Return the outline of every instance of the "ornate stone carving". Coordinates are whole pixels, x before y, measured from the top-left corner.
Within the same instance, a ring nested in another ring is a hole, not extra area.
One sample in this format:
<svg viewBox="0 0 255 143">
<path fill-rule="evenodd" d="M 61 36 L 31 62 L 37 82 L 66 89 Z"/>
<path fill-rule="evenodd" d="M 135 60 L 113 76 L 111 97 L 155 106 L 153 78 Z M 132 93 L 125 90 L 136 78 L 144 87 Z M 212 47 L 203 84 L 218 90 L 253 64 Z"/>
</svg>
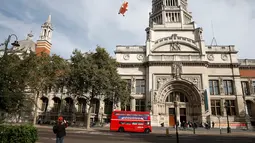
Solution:
<svg viewBox="0 0 255 143">
<path fill-rule="evenodd" d="M 221 54 L 221 58 L 223 61 L 227 61 L 228 59 L 228 55 L 226 54 Z"/>
<path fill-rule="evenodd" d="M 220 90 L 220 94 L 224 94 L 224 89 L 223 80 L 220 76 L 219 78 L 219 84 Z"/>
<path fill-rule="evenodd" d="M 170 46 L 170 51 L 180 51 L 181 50 L 180 47 L 181 47 L 179 43 L 175 42 L 173 43 L 171 43 Z"/>
<path fill-rule="evenodd" d="M 209 61 L 213 61 L 214 59 L 214 55 L 212 54 L 208 54 L 207 57 Z"/>
<path fill-rule="evenodd" d="M 126 55 L 123 55 L 124 60 L 129 60 L 130 59 L 130 55 L 128 54 L 124 54 Z"/>
<path fill-rule="evenodd" d="M 182 79 L 183 79 L 187 80 L 191 82 L 199 89 L 201 89 L 201 76 L 199 75 L 182 75 Z"/>
<path fill-rule="evenodd" d="M 174 78 L 178 79 L 179 77 L 180 79 L 180 75 L 182 74 L 182 64 L 180 63 L 174 63 L 172 66 L 172 72 L 174 76 Z"/>
<path fill-rule="evenodd" d="M 133 76 L 131 79 L 131 86 L 132 84 L 131 89 L 131 93 L 134 94 L 135 92 L 136 82 L 136 78 Z"/>
<path fill-rule="evenodd" d="M 156 89 L 158 89 L 167 82 L 169 82 L 171 79 L 171 77 L 168 77 L 161 76 L 157 77 L 157 84 Z"/>
<path fill-rule="evenodd" d="M 138 60 L 140 61 L 144 59 L 144 55 L 142 54 L 138 54 L 137 57 Z"/>
<path fill-rule="evenodd" d="M 250 93 L 253 94 L 255 93 L 255 89 L 252 87 L 255 86 L 253 83 L 252 79 L 249 79 L 249 85 Z"/>
<path fill-rule="evenodd" d="M 200 39 L 198 40 L 203 40 L 203 34 L 202 36 L 203 32 L 203 29 L 201 27 L 197 30 L 199 31 L 198 35 L 199 33 L 199 37 Z"/>
<path fill-rule="evenodd" d="M 157 94 L 157 92 L 154 92 L 153 96 L 154 100 L 153 98 L 155 104 L 158 103 Z"/>
</svg>

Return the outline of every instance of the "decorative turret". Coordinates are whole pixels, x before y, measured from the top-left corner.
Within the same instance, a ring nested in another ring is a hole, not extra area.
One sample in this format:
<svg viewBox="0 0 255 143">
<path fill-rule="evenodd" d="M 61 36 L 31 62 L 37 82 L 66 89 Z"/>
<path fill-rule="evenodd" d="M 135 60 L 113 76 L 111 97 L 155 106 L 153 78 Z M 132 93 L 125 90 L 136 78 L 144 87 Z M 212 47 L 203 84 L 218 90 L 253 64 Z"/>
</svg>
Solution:
<svg viewBox="0 0 255 143">
<path fill-rule="evenodd" d="M 41 27 L 41 32 L 38 42 L 37 40 L 36 54 L 39 54 L 43 52 L 44 53 L 50 54 L 51 46 L 52 44 L 51 43 L 52 33 L 53 29 L 51 21 L 51 16 L 50 14 L 47 20 Z"/>
</svg>

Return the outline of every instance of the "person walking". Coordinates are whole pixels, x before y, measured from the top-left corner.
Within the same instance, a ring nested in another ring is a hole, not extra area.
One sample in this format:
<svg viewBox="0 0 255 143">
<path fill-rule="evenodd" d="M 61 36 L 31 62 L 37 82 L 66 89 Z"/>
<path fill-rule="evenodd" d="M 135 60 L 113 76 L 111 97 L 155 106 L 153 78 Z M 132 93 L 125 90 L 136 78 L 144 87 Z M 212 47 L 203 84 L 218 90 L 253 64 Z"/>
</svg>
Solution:
<svg viewBox="0 0 255 143">
<path fill-rule="evenodd" d="M 61 115 L 58 119 L 57 124 L 53 126 L 53 131 L 55 135 L 56 133 L 56 143 L 64 143 L 64 138 L 66 135 L 66 130 L 67 126 L 68 126 L 66 121 L 64 120 L 62 116 Z"/>
</svg>

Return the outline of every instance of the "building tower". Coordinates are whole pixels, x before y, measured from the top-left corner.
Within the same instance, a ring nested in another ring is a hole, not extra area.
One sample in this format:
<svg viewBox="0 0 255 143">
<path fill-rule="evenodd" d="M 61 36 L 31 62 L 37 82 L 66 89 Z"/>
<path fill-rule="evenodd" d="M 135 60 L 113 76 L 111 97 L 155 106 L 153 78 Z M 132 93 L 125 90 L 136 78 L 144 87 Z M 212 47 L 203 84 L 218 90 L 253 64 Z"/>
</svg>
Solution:
<svg viewBox="0 0 255 143">
<path fill-rule="evenodd" d="M 52 46 L 51 42 L 52 34 L 53 30 L 51 20 L 51 16 L 50 14 L 47 20 L 41 27 L 41 33 L 39 39 L 38 41 L 37 39 L 36 54 L 47 53 L 45 54 L 50 54 L 51 46 Z"/>
<path fill-rule="evenodd" d="M 163 41 L 166 40 L 161 38 L 165 38 L 170 37 L 172 36 L 173 40 L 178 40 L 177 36 L 178 37 L 186 37 L 190 39 L 196 48 L 198 48 L 197 50 L 200 54 L 201 55 L 205 54 L 204 47 L 205 45 L 203 40 L 202 33 L 203 32 L 202 28 L 197 28 L 195 22 L 193 21 L 191 12 L 188 11 L 188 0 L 152 0 L 152 11 L 149 15 L 149 27 L 145 30 L 147 35 L 146 44 L 146 55 L 148 56 L 153 50 L 153 45 L 155 48 L 155 41 L 162 39 Z M 175 53 L 180 52 L 180 50 L 172 52 L 173 56 L 174 54 Z M 177 39 L 173 38 L 176 37 Z M 178 41 L 177 43 L 174 44 L 178 44 Z M 198 47 L 196 46 L 199 45 Z"/>
<path fill-rule="evenodd" d="M 188 7 L 188 3 L 187 0 L 153 0 L 152 3 L 152 12 L 150 15 L 150 24 L 163 25 L 166 27 L 171 28 L 171 27 L 176 29 L 177 28 L 181 28 L 183 24 L 184 25 L 189 24 L 192 22 L 192 16 L 190 12 L 188 12 L 187 5 Z"/>
</svg>

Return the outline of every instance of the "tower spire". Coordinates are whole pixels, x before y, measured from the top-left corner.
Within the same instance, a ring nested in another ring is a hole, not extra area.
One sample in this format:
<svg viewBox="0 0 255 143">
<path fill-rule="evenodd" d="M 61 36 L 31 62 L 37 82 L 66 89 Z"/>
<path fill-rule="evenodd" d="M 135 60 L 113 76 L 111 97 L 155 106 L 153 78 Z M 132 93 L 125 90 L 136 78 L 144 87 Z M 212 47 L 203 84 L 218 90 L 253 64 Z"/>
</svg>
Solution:
<svg viewBox="0 0 255 143">
<path fill-rule="evenodd" d="M 52 26 L 51 19 L 52 18 L 50 14 L 48 17 L 48 18 L 41 27 L 41 32 L 38 42 L 37 40 L 36 54 L 41 54 L 42 52 L 45 53 L 50 54 L 51 46 L 52 45 L 51 42 L 52 34 L 53 30 Z"/>
<path fill-rule="evenodd" d="M 47 20 L 46 21 L 41 27 L 42 28 L 41 33 L 39 38 L 41 39 L 39 40 L 48 40 L 46 41 L 51 42 L 52 32 L 53 30 L 51 20 L 51 15 L 49 15 Z"/>
<path fill-rule="evenodd" d="M 51 23 L 51 14 L 48 16 L 47 23 Z"/>
</svg>

